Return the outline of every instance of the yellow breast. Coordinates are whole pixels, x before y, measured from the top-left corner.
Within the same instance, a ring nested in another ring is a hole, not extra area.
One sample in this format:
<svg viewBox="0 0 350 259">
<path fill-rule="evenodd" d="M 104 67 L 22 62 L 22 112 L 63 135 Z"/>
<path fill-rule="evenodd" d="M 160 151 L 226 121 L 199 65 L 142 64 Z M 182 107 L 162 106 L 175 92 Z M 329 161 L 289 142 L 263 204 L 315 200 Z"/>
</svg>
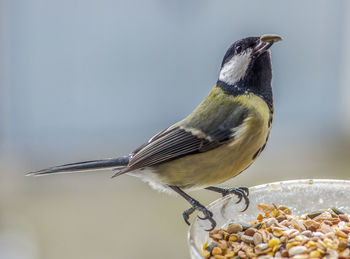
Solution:
<svg viewBox="0 0 350 259">
<path fill-rule="evenodd" d="M 165 184 L 178 186 L 184 188 L 202 188 L 221 183 L 235 176 L 248 167 L 257 157 L 265 146 L 270 130 L 272 117 L 272 113 L 267 105 L 261 97 L 251 94 L 236 96 L 224 95 L 220 88 L 216 88 L 211 92 L 215 91 L 215 95 L 223 95 L 218 97 L 228 102 L 238 102 L 248 108 L 249 114 L 242 124 L 236 130 L 236 134 L 232 141 L 219 147 L 209 151 L 186 156 L 160 165 L 154 171 L 159 179 Z"/>
</svg>

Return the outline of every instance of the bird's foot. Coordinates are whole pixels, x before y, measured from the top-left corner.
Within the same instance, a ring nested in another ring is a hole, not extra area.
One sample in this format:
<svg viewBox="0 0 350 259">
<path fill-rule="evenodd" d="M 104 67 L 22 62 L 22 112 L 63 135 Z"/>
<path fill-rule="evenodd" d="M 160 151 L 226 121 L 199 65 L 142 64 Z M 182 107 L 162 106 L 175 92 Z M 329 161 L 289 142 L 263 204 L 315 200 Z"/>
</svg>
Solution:
<svg viewBox="0 0 350 259">
<path fill-rule="evenodd" d="M 185 221 L 188 225 L 190 225 L 189 221 L 188 221 L 191 214 L 196 210 L 198 210 L 203 213 L 204 217 L 197 216 L 199 219 L 204 220 L 209 220 L 209 221 L 211 224 L 211 228 L 206 230 L 206 231 L 210 231 L 214 229 L 216 226 L 216 222 L 213 218 L 213 213 L 198 202 L 195 202 L 191 204 L 194 206 L 188 209 L 183 212 L 183 217 Z"/>
<path fill-rule="evenodd" d="M 248 197 L 249 193 L 249 189 L 246 187 L 241 187 L 223 188 L 212 186 L 206 188 L 205 189 L 219 193 L 224 197 L 230 194 L 235 194 L 238 198 L 237 204 L 239 203 L 244 199 L 245 206 L 242 212 L 246 211 L 249 206 L 249 204 L 250 202 Z"/>
<path fill-rule="evenodd" d="M 176 186 L 169 185 L 169 187 L 175 191 L 177 193 L 184 198 L 190 203 L 192 207 L 188 209 L 183 212 L 183 217 L 185 221 L 188 225 L 190 225 L 189 218 L 191 214 L 197 210 L 198 210 L 203 213 L 204 217 L 198 217 L 199 219 L 204 220 L 208 220 L 211 224 L 211 228 L 206 231 L 210 231 L 213 230 L 216 226 L 216 222 L 213 218 L 213 213 L 207 209 L 203 205 L 183 191 L 178 187 Z"/>
</svg>

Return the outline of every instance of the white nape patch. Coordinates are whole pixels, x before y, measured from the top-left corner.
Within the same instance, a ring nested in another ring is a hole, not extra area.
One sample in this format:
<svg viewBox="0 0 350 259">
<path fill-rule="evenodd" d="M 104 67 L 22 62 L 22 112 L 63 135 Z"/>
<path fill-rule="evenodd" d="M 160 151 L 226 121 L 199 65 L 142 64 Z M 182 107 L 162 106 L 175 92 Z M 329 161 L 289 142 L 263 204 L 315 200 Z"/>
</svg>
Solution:
<svg viewBox="0 0 350 259">
<path fill-rule="evenodd" d="M 219 79 L 220 80 L 230 85 L 234 85 L 236 83 L 244 77 L 248 68 L 251 58 L 251 54 L 252 50 L 251 49 L 247 49 L 240 54 L 238 55 L 234 55 L 229 61 L 225 63 L 220 72 Z"/>
</svg>

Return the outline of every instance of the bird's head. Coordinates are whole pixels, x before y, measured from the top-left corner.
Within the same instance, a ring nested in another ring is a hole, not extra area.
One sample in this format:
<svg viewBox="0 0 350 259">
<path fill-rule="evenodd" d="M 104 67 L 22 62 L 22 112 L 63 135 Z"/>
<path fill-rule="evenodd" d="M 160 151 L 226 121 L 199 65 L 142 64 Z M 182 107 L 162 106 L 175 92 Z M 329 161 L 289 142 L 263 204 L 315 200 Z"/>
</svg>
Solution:
<svg viewBox="0 0 350 259">
<path fill-rule="evenodd" d="M 273 44 L 275 42 L 282 40 L 282 37 L 278 35 L 264 35 L 260 37 L 250 37 L 239 40 L 232 44 L 226 53 L 223 59 L 219 76 L 219 81 L 232 86 L 246 79 L 254 73 L 252 72 L 260 72 L 261 69 L 266 71 L 271 70 L 271 66 L 269 49 Z"/>
</svg>

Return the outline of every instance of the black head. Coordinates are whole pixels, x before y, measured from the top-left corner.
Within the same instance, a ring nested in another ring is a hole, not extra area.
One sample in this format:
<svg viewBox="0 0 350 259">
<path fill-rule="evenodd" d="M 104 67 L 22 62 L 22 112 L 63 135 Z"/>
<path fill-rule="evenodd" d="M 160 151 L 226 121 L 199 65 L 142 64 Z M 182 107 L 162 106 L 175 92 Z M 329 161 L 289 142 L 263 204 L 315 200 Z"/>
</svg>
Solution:
<svg viewBox="0 0 350 259">
<path fill-rule="evenodd" d="M 271 86 L 272 72 L 269 48 L 276 42 L 282 39 L 279 35 L 264 35 L 260 37 L 250 37 L 239 40 L 232 44 L 224 56 L 217 85 L 223 88 L 227 93 L 235 95 L 242 94 L 254 93 L 263 97 L 264 97 L 265 101 L 270 102 L 272 107 L 272 93 Z"/>
<path fill-rule="evenodd" d="M 226 52 L 221 65 L 222 68 L 224 64 L 230 61 L 233 56 L 235 55 L 237 56 L 243 54 L 241 53 L 248 50 L 249 51 L 250 51 L 256 46 L 259 41 L 259 37 L 249 37 L 237 41 L 232 44 Z"/>
</svg>

